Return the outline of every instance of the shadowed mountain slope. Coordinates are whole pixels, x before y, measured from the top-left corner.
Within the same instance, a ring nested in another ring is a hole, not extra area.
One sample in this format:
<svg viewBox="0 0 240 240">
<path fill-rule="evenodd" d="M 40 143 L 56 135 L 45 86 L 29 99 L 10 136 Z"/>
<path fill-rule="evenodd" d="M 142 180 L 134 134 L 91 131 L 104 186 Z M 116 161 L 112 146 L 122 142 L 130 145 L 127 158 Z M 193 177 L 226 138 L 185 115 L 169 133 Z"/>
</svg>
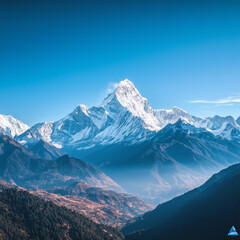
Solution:
<svg viewBox="0 0 240 240">
<path fill-rule="evenodd" d="M 94 186 L 110 189 L 122 192 L 122 188 L 110 178 L 104 174 L 104 173 L 93 166 L 79 159 L 65 155 L 53 161 L 42 159 L 36 156 L 30 151 L 8 136 L 0 134 L 0 177 L 10 182 L 15 183 L 20 186 L 27 188 L 46 188 L 60 186 L 66 186 L 77 181 L 82 180 Z"/>
<path fill-rule="evenodd" d="M 126 226 L 122 229 L 123 233 L 128 234 L 126 239 L 131 240 L 142 240 L 149 239 L 153 240 L 166 239 L 170 240 L 181 239 L 189 240 L 193 239 L 200 240 L 204 239 L 208 240 L 217 239 L 221 240 L 226 239 L 227 235 L 230 230 L 231 226 L 235 226 L 238 231 L 240 224 L 239 216 L 240 212 L 239 204 L 240 198 L 240 194 L 236 187 L 240 184 L 240 164 L 237 164 L 230 167 L 213 176 L 204 184 L 200 187 L 172 200 L 165 203 L 161 204 L 154 210 L 145 214 L 133 223 Z"/>
<path fill-rule="evenodd" d="M 143 143 L 129 145 L 124 143 L 108 146 L 98 149 L 94 152 L 86 152 L 84 158 L 100 168 L 120 184 L 126 191 L 139 196 L 156 204 L 170 199 L 176 196 L 201 185 L 212 175 L 217 172 L 232 164 L 240 162 L 240 143 L 232 141 L 216 136 L 202 128 L 197 128 L 181 120 L 174 124 L 170 124 L 160 131 L 150 140 Z"/>
<path fill-rule="evenodd" d="M 42 140 L 38 140 L 40 141 L 28 147 L 28 149 L 34 153 L 34 154 L 40 158 L 50 160 L 54 160 L 66 154 L 65 152 L 60 149 L 57 148 L 51 144 L 46 142 Z"/>
</svg>

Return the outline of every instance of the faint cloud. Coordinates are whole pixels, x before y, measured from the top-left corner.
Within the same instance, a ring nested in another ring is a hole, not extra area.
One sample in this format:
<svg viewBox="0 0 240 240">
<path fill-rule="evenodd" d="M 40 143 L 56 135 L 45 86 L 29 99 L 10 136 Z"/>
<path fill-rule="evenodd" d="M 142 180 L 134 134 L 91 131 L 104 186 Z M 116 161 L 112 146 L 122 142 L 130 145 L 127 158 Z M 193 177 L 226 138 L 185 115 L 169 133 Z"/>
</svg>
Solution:
<svg viewBox="0 0 240 240">
<path fill-rule="evenodd" d="M 99 104 L 102 104 L 105 98 L 107 98 L 109 94 L 113 93 L 117 87 L 119 83 L 114 82 L 110 82 L 105 89 L 101 91 L 100 96 L 99 95 L 98 100 Z"/>
<path fill-rule="evenodd" d="M 218 104 L 214 105 L 214 107 L 218 107 L 227 106 L 234 106 L 234 103 L 228 103 L 224 104 Z"/>
<path fill-rule="evenodd" d="M 225 98 L 221 99 L 213 100 L 195 100 L 189 102 L 191 103 L 196 103 L 211 104 L 215 104 L 214 107 L 228 106 L 232 106 L 237 103 L 240 103 L 240 94 L 233 96 L 229 96 Z"/>
<path fill-rule="evenodd" d="M 110 82 L 108 85 L 106 92 L 106 94 L 110 94 L 110 93 L 114 92 L 114 91 L 117 87 L 119 83 Z"/>
</svg>

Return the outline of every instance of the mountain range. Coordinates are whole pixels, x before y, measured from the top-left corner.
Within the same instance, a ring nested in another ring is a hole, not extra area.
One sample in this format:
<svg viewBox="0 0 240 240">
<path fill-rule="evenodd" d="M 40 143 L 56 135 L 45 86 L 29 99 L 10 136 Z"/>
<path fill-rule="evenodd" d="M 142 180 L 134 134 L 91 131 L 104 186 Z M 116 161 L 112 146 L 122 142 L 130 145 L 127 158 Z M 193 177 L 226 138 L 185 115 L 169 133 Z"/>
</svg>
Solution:
<svg viewBox="0 0 240 240">
<path fill-rule="evenodd" d="M 13 124 L 11 132 L 17 132 L 13 138 L 41 158 L 53 160 L 66 153 L 77 158 L 83 159 L 103 171 L 123 187 L 125 191 L 135 194 L 155 204 L 172 198 L 202 184 L 214 173 L 234 163 L 239 162 L 240 131 L 240 118 L 236 119 L 230 116 L 224 117 L 217 116 L 208 118 L 196 117 L 177 107 L 168 110 L 162 109 L 154 110 L 146 99 L 141 95 L 132 82 L 126 79 L 120 82 L 114 91 L 105 98 L 100 106 L 89 108 L 82 104 L 77 106 L 72 113 L 55 122 L 38 123 L 22 132 Z M 144 173 L 145 177 L 144 182 L 141 177 Z M 0 120 L 0 126 L 4 125 Z"/>
<path fill-rule="evenodd" d="M 0 134 L 0 177 L 14 184 L 27 188 L 43 188 L 43 189 L 60 186 L 66 186 L 79 180 L 82 180 L 97 187 L 102 187 L 108 189 L 115 190 L 119 192 L 123 192 L 123 189 L 115 182 L 101 171 L 93 166 L 79 159 L 71 157 L 68 155 L 61 156 L 55 160 L 51 160 L 41 159 L 32 152 L 8 136 Z"/>
<path fill-rule="evenodd" d="M 170 110 L 166 110 L 162 109 L 154 110 L 149 103 L 146 98 L 143 98 L 132 82 L 126 79 L 120 82 L 114 92 L 110 94 L 105 98 L 100 106 L 89 108 L 82 104 L 77 106 L 72 113 L 61 119 L 55 122 L 50 122 L 38 123 L 23 133 L 16 137 L 18 141 L 24 144 L 31 144 L 41 139 L 58 147 L 61 148 L 67 152 L 92 148 L 101 145 L 109 145 L 114 143 L 125 142 L 132 144 L 138 143 L 151 138 L 160 130 L 170 123 L 172 124 L 181 119 L 190 124 L 198 128 L 204 128 L 215 135 L 230 139 L 239 139 L 240 133 L 239 119 L 237 120 L 230 116 L 224 117 L 217 116 L 208 118 L 196 117 L 191 115 L 178 107 L 174 107 Z"/>
<path fill-rule="evenodd" d="M 142 97 L 132 82 L 126 79 L 118 84 L 115 90 L 106 97 L 100 106 L 88 108 L 84 105 L 78 105 L 73 112 L 58 121 L 39 123 L 31 127 L 10 116 L 0 115 L 0 238 L 12 239 L 15 227 L 22 223 L 11 218 L 6 218 L 11 230 L 7 237 L 4 216 L 9 212 L 13 215 L 13 208 L 23 221 L 21 236 L 24 240 L 36 235 L 33 230 L 40 234 L 43 229 L 27 223 L 25 213 L 32 216 L 29 212 L 22 213 L 21 208 L 27 206 L 17 199 L 26 199 L 28 207 L 32 208 L 28 201 L 37 203 L 33 218 L 40 223 L 39 212 L 46 201 L 51 201 L 50 216 L 57 215 L 58 222 L 64 219 L 64 225 L 58 229 L 62 238 L 72 235 L 74 239 L 81 234 L 87 239 L 97 239 L 95 231 L 101 231 L 100 239 L 124 239 L 120 232 L 97 224 L 105 224 L 122 229 L 127 240 L 156 239 L 198 239 L 224 239 L 231 227 L 239 224 L 237 207 L 240 197 L 235 189 L 240 179 L 240 118 L 214 116 L 206 118 L 194 116 L 175 106 L 171 110 L 153 109 L 146 98 Z M 55 209 L 64 209 L 61 216 L 55 214 Z M 54 236 L 54 232 L 49 232 L 43 227 L 47 237 Z M 80 227 L 80 232 L 74 227 L 69 231 L 71 225 Z M 15 208 L 12 202 L 22 203 Z M 80 218 L 82 223 L 77 222 L 76 216 Z M 161 204 L 153 210 L 155 204 Z M 77 213 L 69 212 L 69 208 Z"/>
<path fill-rule="evenodd" d="M 95 222 L 106 224 L 117 227 L 122 227 L 126 222 L 132 218 L 142 214 L 147 211 L 151 210 L 154 206 L 141 200 L 137 197 L 126 194 L 120 186 L 104 173 L 95 167 L 79 159 L 64 155 L 54 160 L 41 159 L 31 151 L 20 144 L 8 136 L 0 134 L 0 177 L 9 183 L 4 182 L 0 180 L 0 185 L 9 188 L 14 186 L 18 189 L 29 190 L 29 192 L 46 200 L 51 201 L 58 205 L 63 206 L 76 211 L 88 217 Z M 49 145 L 41 142 L 41 146 Z M 50 152 L 48 147 L 46 153 Z"/>
<path fill-rule="evenodd" d="M 101 168 L 127 191 L 137 195 L 146 200 L 155 203 L 163 202 L 194 188 L 205 182 L 211 175 L 232 164 L 240 162 L 240 145 L 238 142 L 214 136 L 211 132 L 197 128 L 180 120 L 174 124 L 170 124 L 156 134 L 153 138 L 142 143 L 132 145 L 122 144 L 116 144 L 99 149 L 91 153 L 87 157 L 88 160 Z"/>
</svg>

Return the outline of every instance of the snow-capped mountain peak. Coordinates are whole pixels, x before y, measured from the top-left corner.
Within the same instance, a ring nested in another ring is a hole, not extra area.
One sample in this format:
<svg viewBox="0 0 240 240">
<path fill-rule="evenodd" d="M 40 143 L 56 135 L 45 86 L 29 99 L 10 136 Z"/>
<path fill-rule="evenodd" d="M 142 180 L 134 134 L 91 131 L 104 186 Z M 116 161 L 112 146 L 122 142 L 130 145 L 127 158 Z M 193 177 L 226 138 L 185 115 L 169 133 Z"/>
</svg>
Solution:
<svg viewBox="0 0 240 240">
<path fill-rule="evenodd" d="M 161 126 L 158 119 L 154 116 L 152 107 L 151 107 L 146 98 L 141 96 L 141 95 L 137 89 L 132 82 L 127 79 L 125 79 L 118 84 L 117 87 L 114 92 L 109 95 L 108 96 L 103 102 L 102 106 L 107 110 L 111 117 L 115 118 L 116 112 L 118 115 L 119 111 L 123 111 L 122 107 L 128 110 L 133 116 L 138 117 L 143 121 L 144 125 L 145 128 L 150 130 L 152 131 L 156 131 L 160 130 Z M 118 111 L 117 112 L 114 110 L 118 109 Z"/>
<path fill-rule="evenodd" d="M 136 102 L 136 100 L 145 101 L 147 101 L 147 99 L 142 97 L 138 90 L 137 89 L 132 82 L 127 79 L 124 80 L 119 82 L 119 84 L 117 84 L 116 89 L 105 98 L 102 104 L 102 106 L 104 106 L 108 104 L 115 98 L 117 98 L 118 102 L 124 107 L 129 107 L 129 111 L 130 109 L 131 111 L 133 102 Z"/>
<path fill-rule="evenodd" d="M 88 116 L 88 107 L 84 106 L 86 105 L 80 104 L 76 107 L 75 112 L 77 116 L 79 111 L 79 110 L 83 112 L 84 113 L 86 113 L 84 114 Z"/>
<path fill-rule="evenodd" d="M 184 114 L 182 113 L 187 114 L 189 115 L 187 112 L 180 108 L 176 106 L 175 106 L 170 110 L 176 113 Z"/>
<path fill-rule="evenodd" d="M 118 100 L 121 104 L 121 105 L 125 107 L 135 115 L 137 116 L 143 114 L 143 112 L 146 113 L 152 113 L 153 111 L 151 107 L 146 98 L 142 97 L 138 90 L 137 89 L 132 82 L 126 79 L 122 81 L 121 81 L 118 86 L 115 92 L 115 94 Z"/>
<path fill-rule="evenodd" d="M 10 136 L 10 137 L 14 137 L 19 135 L 26 131 L 28 128 L 29 130 L 29 126 L 20 121 L 9 115 L 8 116 L 0 114 L 0 133 Z"/>
</svg>

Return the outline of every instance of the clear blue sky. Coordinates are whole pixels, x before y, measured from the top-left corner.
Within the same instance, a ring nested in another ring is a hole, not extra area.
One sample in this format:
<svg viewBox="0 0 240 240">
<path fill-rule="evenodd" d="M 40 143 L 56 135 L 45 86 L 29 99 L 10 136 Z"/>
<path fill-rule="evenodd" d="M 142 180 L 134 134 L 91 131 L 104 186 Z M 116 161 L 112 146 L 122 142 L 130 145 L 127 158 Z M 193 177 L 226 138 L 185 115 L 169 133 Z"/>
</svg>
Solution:
<svg viewBox="0 0 240 240">
<path fill-rule="evenodd" d="M 230 115 L 237 117 L 240 113 L 240 1 L 140 1 L 100 1 L 41 1 L 9 1 L 1 1 L 0 16 L 0 114 L 10 114 L 30 125 L 39 122 L 59 119 L 73 110 L 76 105 L 81 103 L 90 106 L 100 104 L 106 93 L 106 90 L 111 84 L 127 78 L 135 84 L 143 96 L 147 97 L 151 105 L 155 108 L 170 108 L 176 105 L 197 116 Z"/>
</svg>

